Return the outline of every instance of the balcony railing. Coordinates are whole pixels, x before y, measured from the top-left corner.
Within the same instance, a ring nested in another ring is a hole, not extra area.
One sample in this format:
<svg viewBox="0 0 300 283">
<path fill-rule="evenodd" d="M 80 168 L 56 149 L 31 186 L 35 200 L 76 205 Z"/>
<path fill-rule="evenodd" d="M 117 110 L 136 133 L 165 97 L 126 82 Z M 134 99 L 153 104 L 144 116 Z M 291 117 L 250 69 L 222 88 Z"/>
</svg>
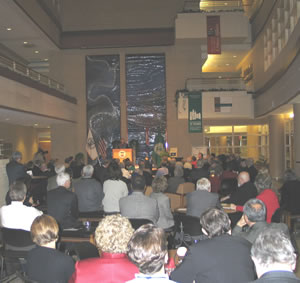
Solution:
<svg viewBox="0 0 300 283">
<path fill-rule="evenodd" d="M 55 89 L 65 94 L 66 94 L 65 88 L 64 85 L 42 74 L 37 72 L 30 68 L 24 65 L 14 61 L 10 59 L 0 55 L 0 66 L 2 66 L 6 67 L 12 71 L 27 77 L 31 79 L 49 87 L 50 88 Z"/>
</svg>

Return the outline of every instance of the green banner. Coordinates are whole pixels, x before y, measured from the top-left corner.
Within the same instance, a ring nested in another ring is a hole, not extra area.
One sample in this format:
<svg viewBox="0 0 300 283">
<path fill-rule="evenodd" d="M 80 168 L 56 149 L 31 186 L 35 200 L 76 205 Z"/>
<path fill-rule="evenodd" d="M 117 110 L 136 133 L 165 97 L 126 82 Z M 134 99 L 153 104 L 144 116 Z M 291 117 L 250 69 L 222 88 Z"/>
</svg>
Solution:
<svg viewBox="0 0 300 283">
<path fill-rule="evenodd" d="M 202 93 L 199 91 L 194 91 L 189 93 L 189 117 L 188 115 L 189 131 L 191 133 L 202 133 Z"/>
</svg>

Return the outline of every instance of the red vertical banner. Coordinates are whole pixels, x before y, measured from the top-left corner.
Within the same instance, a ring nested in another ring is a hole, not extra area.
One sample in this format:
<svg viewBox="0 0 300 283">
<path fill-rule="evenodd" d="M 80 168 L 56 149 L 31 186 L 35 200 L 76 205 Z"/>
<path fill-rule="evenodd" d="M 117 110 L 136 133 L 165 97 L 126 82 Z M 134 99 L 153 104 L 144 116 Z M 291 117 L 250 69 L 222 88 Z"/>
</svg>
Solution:
<svg viewBox="0 0 300 283">
<path fill-rule="evenodd" d="M 220 23 L 220 16 L 207 16 L 207 46 L 208 54 L 221 54 L 221 42 Z"/>
</svg>

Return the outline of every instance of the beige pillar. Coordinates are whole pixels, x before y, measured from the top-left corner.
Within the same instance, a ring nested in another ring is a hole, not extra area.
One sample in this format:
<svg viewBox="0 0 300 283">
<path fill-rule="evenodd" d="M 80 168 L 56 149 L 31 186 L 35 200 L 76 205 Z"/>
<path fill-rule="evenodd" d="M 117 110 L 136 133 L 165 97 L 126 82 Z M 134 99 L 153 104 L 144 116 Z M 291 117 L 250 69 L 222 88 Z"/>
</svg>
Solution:
<svg viewBox="0 0 300 283">
<path fill-rule="evenodd" d="M 274 178 L 278 178 L 282 177 L 284 170 L 284 119 L 279 115 L 271 115 L 269 118 L 269 154 L 270 156 L 269 165 L 271 176 Z"/>
<path fill-rule="evenodd" d="M 299 103 L 293 105 L 294 119 L 294 161 L 294 169 L 297 175 L 300 176 L 300 105 Z"/>
</svg>

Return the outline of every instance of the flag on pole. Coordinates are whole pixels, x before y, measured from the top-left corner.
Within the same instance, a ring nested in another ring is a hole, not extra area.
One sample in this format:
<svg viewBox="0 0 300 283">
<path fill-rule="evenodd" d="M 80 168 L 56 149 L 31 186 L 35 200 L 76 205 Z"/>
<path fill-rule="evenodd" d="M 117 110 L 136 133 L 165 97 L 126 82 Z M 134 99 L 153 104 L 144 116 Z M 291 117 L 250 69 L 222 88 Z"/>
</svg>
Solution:
<svg viewBox="0 0 300 283">
<path fill-rule="evenodd" d="M 92 160 L 94 160 L 98 157 L 98 153 L 95 145 L 94 138 L 93 138 L 91 130 L 89 129 L 88 135 L 87 138 L 86 146 L 86 150 L 89 156 Z"/>
<path fill-rule="evenodd" d="M 102 158 L 103 159 L 105 159 L 107 156 L 107 152 L 106 154 L 107 149 L 107 145 L 105 140 L 102 138 L 101 137 L 98 143 L 98 151 Z"/>
</svg>

